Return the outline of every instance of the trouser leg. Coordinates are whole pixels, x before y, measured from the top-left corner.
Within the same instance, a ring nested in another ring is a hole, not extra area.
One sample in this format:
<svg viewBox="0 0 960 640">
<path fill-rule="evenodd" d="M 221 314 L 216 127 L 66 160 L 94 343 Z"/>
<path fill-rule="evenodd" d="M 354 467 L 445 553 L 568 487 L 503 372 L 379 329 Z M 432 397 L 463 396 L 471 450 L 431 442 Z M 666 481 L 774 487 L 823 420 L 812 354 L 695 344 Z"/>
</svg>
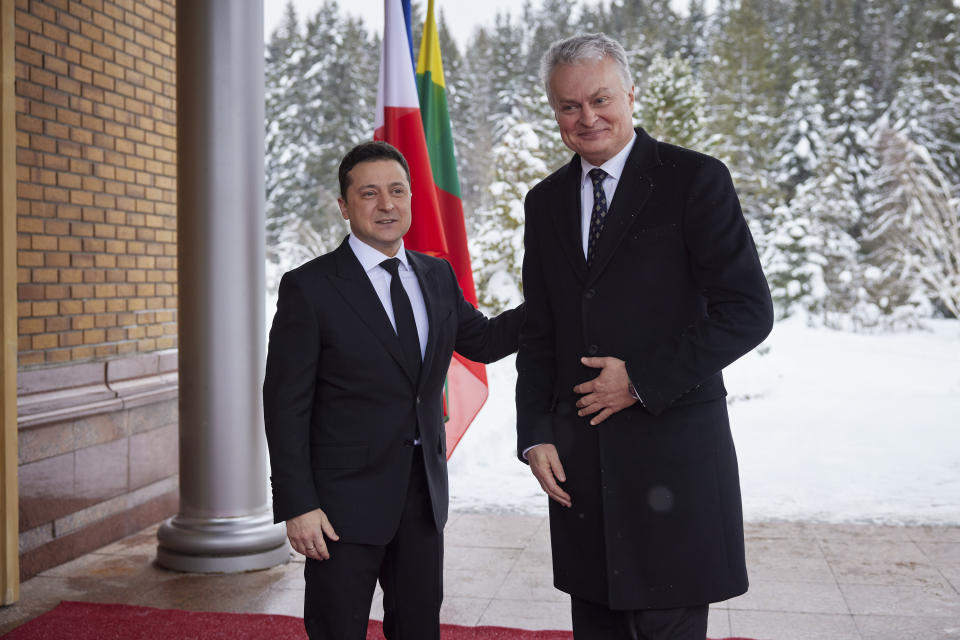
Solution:
<svg viewBox="0 0 960 640">
<path fill-rule="evenodd" d="M 384 632 L 387 640 L 439 640 L 439 613 L 442 600 L 443 548 L 442 531 L 437 530 L 430 500 L 422 454 L 419 446 L 415 453 L 405 507 L 397 534 L 387 546 L 379 578 L 384 592 Z"/>
<path fill-rule="evenodd" d="M 632 612 L 632 617 L 639 640 L 702 640 L 706 639 L 709 605 L 701 605 L 692 607 L 656 610 L 640 610 Z"/>
<path fill-rule="evenodd" d="M 626 612 L 611 610 L 607 606 L 588 601 L 571 595 L 571 605 L 574 640 L 634 640 L 628 633 Z"/>
<path fill-rule="evenodd" d="M 572 596 L 571 600 L 574 636 L 575 640 L 704 640 L 706 635 L 709 605 L 669 609 L 627 610 L 611 610 L 605 605 L 594 603 Z"/>
<path fill-rule="evenodd" d="M 384 554 L 384 546 L 350 544 L 326 540 L 331 557 L 327 560 L 319 561 L 307 558 L 304 571 L 305 582 L 304 623 L 310 640 L 365 640 L 371 604 L 378 573 Z"/>
</svg>

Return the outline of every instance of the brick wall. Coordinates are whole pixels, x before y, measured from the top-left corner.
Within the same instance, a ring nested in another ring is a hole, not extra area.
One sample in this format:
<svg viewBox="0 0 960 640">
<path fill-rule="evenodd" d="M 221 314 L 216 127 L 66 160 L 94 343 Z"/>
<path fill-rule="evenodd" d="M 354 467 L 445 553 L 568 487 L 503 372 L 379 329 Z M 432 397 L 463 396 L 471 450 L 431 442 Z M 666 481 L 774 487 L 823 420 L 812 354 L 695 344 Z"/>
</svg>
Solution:
<svg viewBox="0 0 960 640">
<path fill-rule="evenodd" d="M 28 577 L 175 513 L 178 499 L 177 344 L 175 23 L 175 0 L 16 0 L 15 23 L 19 358 L 18 380 L 19 504 L 21 579 Z"/>
<path fill-rule="evenodd" d="M 176 254 L 175 5 L 173 0 L 16 0 L 16 43 L 19 353 L 19 367 L 100 359 L 176 347 Z"/>
</svg>

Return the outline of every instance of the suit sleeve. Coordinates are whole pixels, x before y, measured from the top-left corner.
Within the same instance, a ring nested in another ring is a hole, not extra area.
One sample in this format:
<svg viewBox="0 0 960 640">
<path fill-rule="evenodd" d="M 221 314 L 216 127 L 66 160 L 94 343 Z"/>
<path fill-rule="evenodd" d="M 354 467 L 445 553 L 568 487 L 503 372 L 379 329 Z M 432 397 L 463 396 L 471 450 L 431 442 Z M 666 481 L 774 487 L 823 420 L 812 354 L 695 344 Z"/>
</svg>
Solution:
<svg viewBox="0 0 960 640">
<path fill-rule="evenodd" d="M 684 236 L 693 280 L 706 302 L 706 313 L 686 327 L 673 339 L 665 341 L 650 353 L 627 357 L 627 371 L 646 408 L 657 416 L 681 397 L 760 343 L 770 332 L 773 322 L 773 308 L 768 286 L 763 274 L 755 246 L 742 212 L 731 178 L 725 166 L 714 158 L 702 163 L 691 182 L 683 213 Z"/>
<path fill-rule="evenodd" d="M 303 291 L 290 272 L 283 276 L 280 284 L 276 313 L 270 333 L 263 393 L 264 419 L 271 466 L 271 480 L 275 522 L 281 522 L 320 507 L 320 501 L 315 489 L 310 462 L 310 444 L 309 437 L 320 345 L 318 321 Z"/>
<path fill-rule="evenodd" d="M 536 224 L 535 197 L 531 192 L 525 202 L 524 256 L 522 270 L 522 278 L 526 312 L 520 335 L 520 344 L 517 359 L 516 405 L 517 409 L 517 456 L 524 463 L 523 451 L 534 445 L 553 443 L 552 415 L 556 371 L 554 314 L 549 303 L 539 247 L 541 240 Z"/>
<path fill-rule="evenodd" d="M 455 350 L 466 358 L 477 362 L 490 363 L 516 352 L 519 344 L 519 333 L 524 314 L 524 304 L 509 310 L 489 319 L 465 299 L 451 266 L 445 262 L 448 273 L 447 279 L 450 284 L 452 295 L 456 301 L 455 307 L 457 315 L 457 334 L 455 344 Z"/>
</svg>

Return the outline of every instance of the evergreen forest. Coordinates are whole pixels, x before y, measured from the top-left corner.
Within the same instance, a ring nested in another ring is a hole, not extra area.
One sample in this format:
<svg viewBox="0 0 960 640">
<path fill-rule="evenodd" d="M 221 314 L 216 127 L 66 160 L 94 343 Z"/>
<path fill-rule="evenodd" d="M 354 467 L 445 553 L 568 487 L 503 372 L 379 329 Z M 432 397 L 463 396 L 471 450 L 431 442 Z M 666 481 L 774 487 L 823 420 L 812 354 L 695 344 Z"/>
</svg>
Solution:
<svg viewBox="0 0 960 640">
<path fill-rule="evenodd" d="M 675 11 L 670 0 L 536 0 L 475 30 L 466 43 L 455 43 L 440 12 L 438 18 L 447 90 L 475 276 L 482 307 L 493 312 L 520 302 L 524 196 L 530 187 L 569 160 L 537 75 L 540 57 L 552 41 L 579 32 L 604 32 L 620 41 L 628 51 L 636 87 L 635 122 L 658 139 L 714 155 L 728 165 L 750 226 L 781 318 L 800 313 L 826 326 L 864 331 L 910 328 L 926 317 L 960 318 L 960 8 L 955 0 L 718 0 L 708 13 L 703 0 L 690 0 L 684 12 Z M 298 16 L 291 5 L 266 46 L 266 138 L 268 257 L 278 269 L 287 269 L 338 245 L 346 230 L 337 207 L 337 165 L 348 147 L 372 137 L 379 61 L 379 27 L 348 16 L 336 0 L 327 0 L 313 16 Z M 425 3 L 414 2 L 414 45 L 417 50 Z"/>
</svg>

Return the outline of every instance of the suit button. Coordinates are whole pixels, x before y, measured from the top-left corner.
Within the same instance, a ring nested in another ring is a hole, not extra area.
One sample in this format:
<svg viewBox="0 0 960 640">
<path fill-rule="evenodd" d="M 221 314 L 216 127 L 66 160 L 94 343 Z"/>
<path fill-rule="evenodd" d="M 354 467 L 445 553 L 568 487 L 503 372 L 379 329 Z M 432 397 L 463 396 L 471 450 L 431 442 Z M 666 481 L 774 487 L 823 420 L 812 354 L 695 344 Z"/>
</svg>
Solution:
<svg viewBox="0 0 960 640">
<path fill-rule="evenodd" d="M 594 297 L 596 293 L 595 289 L 591 288 L 584 292 L 584 298 L 588 300 L 592 299 Z"/>
<path fill-rule="evenodd" d="M 593 356 L 597 354 L 600 348 L 596 345 L 594 344 L 589 346 L 587 351 L 590 356 Z"/>
<path fill-rule="evenodd" d="M 419 395 L 416 398 L 416 403 L 418 406 L 421 402 L 421 399 Z"/>
</svg>

